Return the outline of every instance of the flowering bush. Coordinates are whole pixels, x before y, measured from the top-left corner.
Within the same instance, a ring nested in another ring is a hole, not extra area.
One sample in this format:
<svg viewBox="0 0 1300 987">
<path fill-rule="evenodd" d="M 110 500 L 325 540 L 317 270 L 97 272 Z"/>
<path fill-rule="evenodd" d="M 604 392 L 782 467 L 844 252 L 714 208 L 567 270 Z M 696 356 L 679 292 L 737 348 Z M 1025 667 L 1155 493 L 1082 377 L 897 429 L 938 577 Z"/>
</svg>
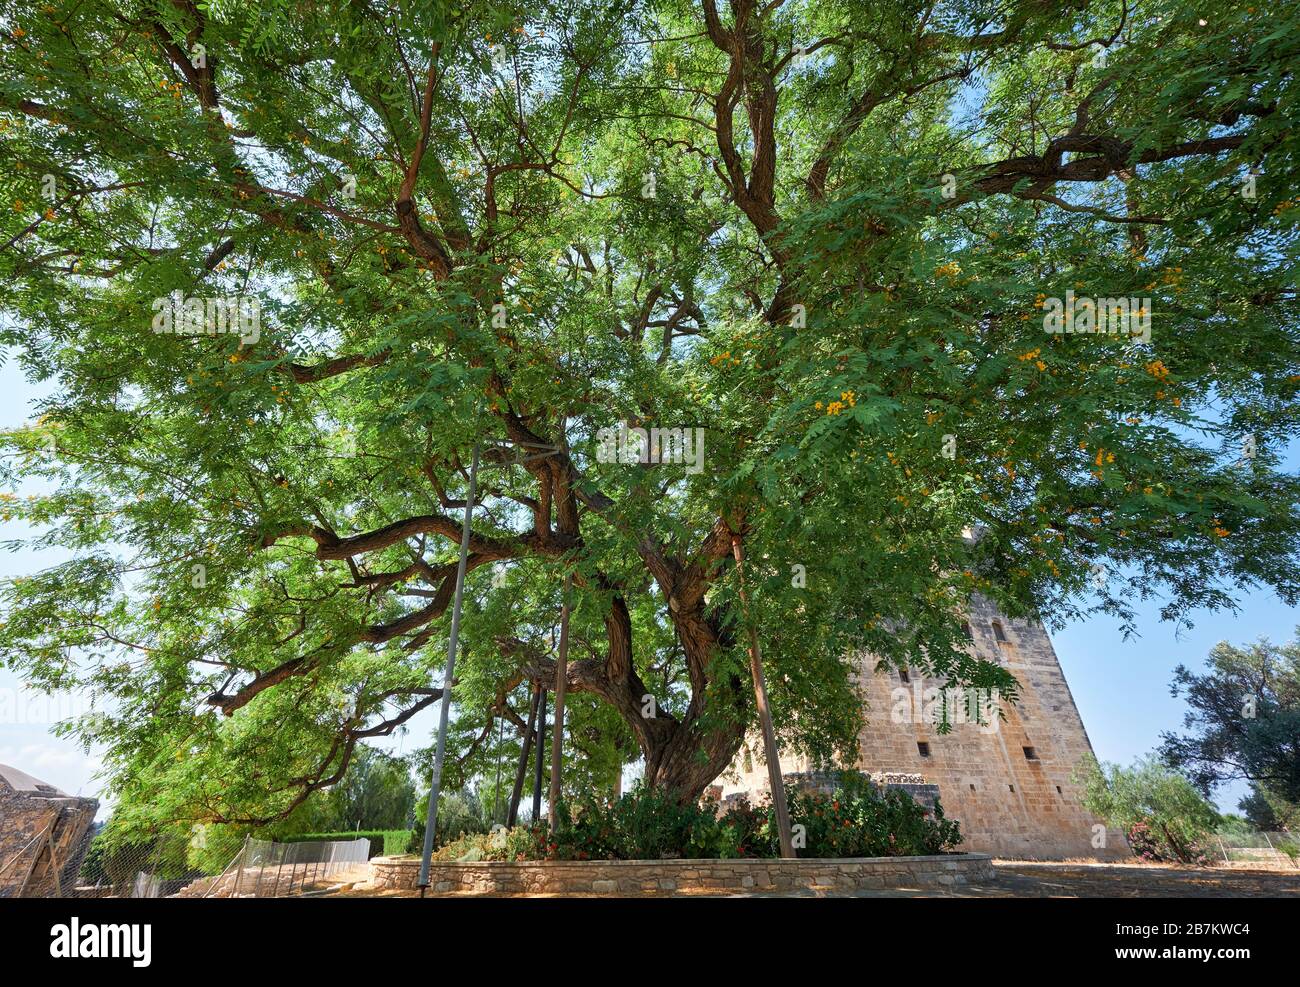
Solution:
<svg viewBox="0 0 1300 987">
<path fill-rule="evenodd" d="M 861 775 L 845 771 L 836 791 L 830 794 L 794 791 L 789 796 L 792 823 L 805 826 L 806 847 L 799 852 L 802 857 L 861 857 L 940 854 L 954 849 L 961 841 L 958 823 L 945 818 L 941 805 L 936 801 L 933 817 L 906 793 L 896 789 L 880 791 Z"/>
<path fill-rule="evenodd" d="M 1141 859 L 1154 862 L 1189 863 L 1205 866 L 1210 864 L 1211 860 L 1204 848 L 1198 843 L 1187 844 L 1184 857 L 1180 857 L 1171 847 L 1169 840 L 1160 837 L 1152 828 L 1149 822 L 1143 821 L 1132 824 L 1126 834 L 1129 845 L 1134 854 Z"/>
<path fill-rule="evenodd" d="M 731 802 L 723 809 L 714 801 L 682 805 L 658 790 L 637 786 L 616 801 L 607 803 L 589 797 L 557 807 L 557 832 L 552 836 L 545 825 L 467 835 L 437 850 L 436 860 L 622 860 L 678 858 L 774 858 L 780 856 L 775 814 L 768 799 L 755 806 L 744 799 Z M 962 841 L 957 823 L 946 818 L 937 802 L 933 815 L 901 790 L 879 791 L 867 778 L 855 772 L 843 772 L 836 790 L 830 794 L 789 790 L 788 799 L 792 824 L 796 828 L 799 857 L 848 857 L 930 855 L 953 851 Z"/>
<path fill-rule="evenodd" d="M 547 855 L 554 859 L 619 859 L 776 857 L 780 854 L 774 811 L 768 799 L 756 806 L 742 800 L 729 804 L 722 812 L 714 802 L 681 806 L 660 792 L 637 787 L 612 804 L 588 800 L 560 808 L 560 824 L 553 842 L 547 844 Z M 860 773 L 843 772 L 837 789 L 830 794 L 790 790 L 788 797 L 792 826 L 803 826 L 796 850 L 804 857 L 890 856 L 938 854 L 952 850 L 961 842 L 958 824 L 945 818 L 938 804 L 933 816 L 904 792 L 893 790 L 880 792 Z"/>
</svg>

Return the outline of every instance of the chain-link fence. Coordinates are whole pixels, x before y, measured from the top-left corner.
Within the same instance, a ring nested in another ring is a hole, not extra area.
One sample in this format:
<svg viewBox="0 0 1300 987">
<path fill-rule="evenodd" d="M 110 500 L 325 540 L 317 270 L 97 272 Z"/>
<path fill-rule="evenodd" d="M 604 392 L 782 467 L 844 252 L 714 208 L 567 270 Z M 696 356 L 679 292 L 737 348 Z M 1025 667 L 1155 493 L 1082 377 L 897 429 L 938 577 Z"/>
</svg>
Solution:
<svg viewBox="0 0 1300 987">
<path fill-rule="evenodd" d="M 159 897 L 175 893 L 202 874 L 186 867 L 174 854 L 154 843 L 109 845 L 95 839 L 88 829 L 75 845 L 64 847 L 43 836 L 31 840 L 0 863 L 0 897 L 98 898 L 111 897 Z"/>
<path fill-rule="evenodd" d="M 1211 849 L 1217 848 L 1224 864 L 1231 865 L 1255 865 L 1277 867 L 1300 867 L 1300 838 L 1291 833 L 1259 832 L 1220 834 L 1215 837 Z"/>
<path fill-rule="evenodd" d="M 0 897 L 85 898 L 224 897 L 281 897 L 319 894 L 342 884 L 364 881 L 368 876 L 369 839 L 282 843 L 249 838 L 229 844 L 209 837 L 198 847 L 214 866 L 209 870 L 196 869 L 191 862 L 194 846 L 182 840 L 162 839 L 139 843 L 104 841 L 87 830 L 74 846 L 61 846 L 45 830 L 27 840 L 0 862 Z M 230 861 L 218 875 L 212 873 L 223 861 Z"/>
<path fill-rule="evenodd" d="M 365 838 L 347 841 L 308 841 L 282 844 L 250 838 L 220 876 L 204 882 L 198 882 L 185 892 L 208 897 L 281 897 L 320 894 L 342 884 L 359 882 L 367 879 L 370 841 Z"/>
</svg>

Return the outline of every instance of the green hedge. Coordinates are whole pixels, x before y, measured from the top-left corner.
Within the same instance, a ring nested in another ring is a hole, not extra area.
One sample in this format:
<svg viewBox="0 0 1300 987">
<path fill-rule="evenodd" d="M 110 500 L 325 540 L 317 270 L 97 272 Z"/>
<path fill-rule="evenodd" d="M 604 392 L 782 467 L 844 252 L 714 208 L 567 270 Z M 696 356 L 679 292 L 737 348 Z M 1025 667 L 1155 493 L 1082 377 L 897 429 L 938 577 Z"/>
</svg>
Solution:
<svg viewBox="0 0 1300 987">
<path fill-rule="evenodd" d="M 313 841 L 343 841 L 364 838 L 371 840 L 368 858 L 382 855 L 391 856 L 403 854 L 411 837 L 411 830 L 382 830 L 353 832 L 307 833 L 290 836 L 280 837 L 279 842 L 291 843 Z"/>
</svg>

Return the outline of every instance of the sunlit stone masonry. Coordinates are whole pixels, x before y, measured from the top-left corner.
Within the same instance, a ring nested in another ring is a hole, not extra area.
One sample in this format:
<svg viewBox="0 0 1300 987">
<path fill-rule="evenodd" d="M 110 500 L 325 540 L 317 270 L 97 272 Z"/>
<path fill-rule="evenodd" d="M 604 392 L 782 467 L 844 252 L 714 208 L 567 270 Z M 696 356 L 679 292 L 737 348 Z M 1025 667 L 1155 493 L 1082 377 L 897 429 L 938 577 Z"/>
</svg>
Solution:
<svg viewBox="0 0 1300 987">
<path fill-rule="evenodd" d="M 97 800 L 72 796 L 15 768 L 0 763 L 0 898 L 17 896 L 40 897 L 68 891 L 66 885 L 75 875 L 88 846 L 91 825 L 98 807 Z"/>
<path fill-rule="evenodd" d="M 986 600 L 974 599 L 966 622 L 974 651 L 1006 667 L 1022 685 L 1016 705 L 1002 703 L 1003 718 L 988 717 L 988 697 L 948 697 L 949 734 L 938 733 L 942 704 L 938 693 L 941 683 L 914 670 L 875 672 L 875 658 L 863 657 L 858 682 L 864 696 L 866 723 L 860 735 L 858 768 L 889 787 L 901 785 L 923 801 L 936 788 L 946 816 L 960 821 L 964 850 L 1017 859 L 1122 858 L 1130 854 L 1122 834 L 1089 815 L 1080 804 L 1080 789 L 1070 781 L 1073 768 L 1092 748 L 1048 634 L 1037 622 L 1008 619 Z M 766 795 L 769 785 L 760 741 L 752 738 L 720 781 L 722 799 L 744 793 L 755 799 Z M 797 785 L 819 775 L 801 758 L 782 758 L 783 775 Z"/>
</svg>

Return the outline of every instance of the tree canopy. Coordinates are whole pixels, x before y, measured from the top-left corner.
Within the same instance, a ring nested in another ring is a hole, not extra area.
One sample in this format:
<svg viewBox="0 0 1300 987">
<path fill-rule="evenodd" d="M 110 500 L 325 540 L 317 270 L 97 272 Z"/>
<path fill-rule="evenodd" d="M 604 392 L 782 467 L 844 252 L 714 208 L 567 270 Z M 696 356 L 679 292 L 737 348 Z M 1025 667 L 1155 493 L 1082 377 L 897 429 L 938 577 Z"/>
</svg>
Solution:
<svg viewBox="0 0 1300 987">
<path fill-rule="evenodd" d="M 56 0 L 40 7 L 6 2 L 0 45 L 2 344 L 50 393 L 32 424 L 6 433 L 3 480 L 38 492 L 6 495 L 5 517 L 29 521 L 73 559 L 4 586 L 3 661 L 40 687 L 94 689 L 100 707 L 74 730 L 104 749 L 117 796 L 151 821 L 275 819 L 345 775 L 357 743 L 386 736 L 438 701 L 468 463 L 482 445 L 481 498 L 470 543 L 454 769 L 472 774 L 495 749 L 497 719 L 522 727 L 530 683 L 549 683 L 562 574 L 573 574 L 571 757 L 606 784 L 639 751 L 648 784 L 693 799 L 734 757 L 754 716 L 742 629 L 759 630 L 781 746 L 824 762 L 851 755 L 862 710 L 852 684 L 857 653 L 1014 697 L 1015 679 L 965 650 L 961 609 L 978 592 L 1011 614 L 1051 622 L 1078 615 L 1088 594 L 1129 623 L 1137 600 L 1161 593 L 1171 620 L 1260 584 L 1297 599 L 1297 479 L 1278 460 L 1300 410 L 1295 284 L 1299 7 L 1149 2 L 778 0 L 264 3 Z M 1050 319 L 1084 298 L 1124 317 L 1119 332 L 1053 332 Z M 670 429 L 653 455 L 604 456 L 611 429 Z M 739 603 L 735 545 L 743 545 L 748 606 Z"/>
<path fill-rule="evenodd" d="M 1166 762 L 1183 771 L 1206 796 L 1228 781 L 1245 780 L 1252 784 L 1252 794 L 1242 806 L 1251 810 L 1252 818 L 1272 820 L 1271 828 L 1300 811 L 1300 640 L 1279 646 L 1263 639 L 1243 648 L 1222 641 L 1210 652 L 1207 672 L 1199 674 L 1182 665 L 1176 667 L 1172 695 L 1185 697 L 1189 707 L 1183 725 L 1187 733 L 1164 732 L 1161 753 Z"/>
</svg>

